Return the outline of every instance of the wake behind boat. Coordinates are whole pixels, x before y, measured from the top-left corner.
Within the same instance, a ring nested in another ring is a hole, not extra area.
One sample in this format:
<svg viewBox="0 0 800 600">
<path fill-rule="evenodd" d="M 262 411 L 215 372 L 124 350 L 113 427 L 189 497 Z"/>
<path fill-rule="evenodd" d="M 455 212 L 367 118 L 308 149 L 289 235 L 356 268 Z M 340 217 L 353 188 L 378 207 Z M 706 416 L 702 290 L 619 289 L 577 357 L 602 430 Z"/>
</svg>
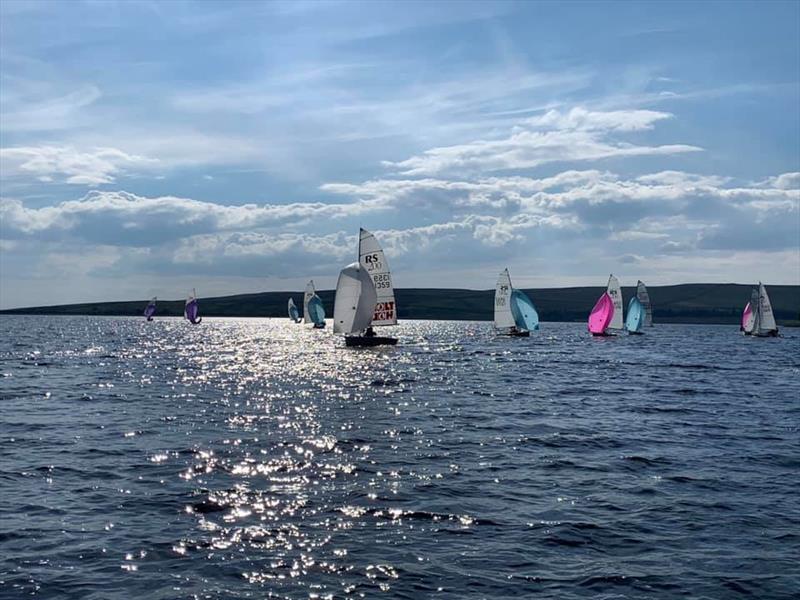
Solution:
<svg viewBox="0 0 800 600">
<path fill-rule="evenodd" d="M 530 298 L 523 292 L 513 288 L 508 270 L 506 268 L 499 276 L 496 284 L 494 310 L 494 327 L 500 335 L 526 337 L 530 336 L 530 331 L 539 329 L 539 319 L 538 314 Z"/>
<path fill-rule="evenodd" d="M 362 228 L 359 235 L 359 262 L 348 265 L 340 273 L 336 291 L 334 310 L 334 333 L 345 333 L 345 345 L 349 347 L 366 346 L 393 345 L 397 343 L 397 338 L 376 335 L 373 328 L 377 326 L 389 326 L 397 324 L 396 307 L 391 276 L 384 253 L 373 234 Z"/>
</svg>

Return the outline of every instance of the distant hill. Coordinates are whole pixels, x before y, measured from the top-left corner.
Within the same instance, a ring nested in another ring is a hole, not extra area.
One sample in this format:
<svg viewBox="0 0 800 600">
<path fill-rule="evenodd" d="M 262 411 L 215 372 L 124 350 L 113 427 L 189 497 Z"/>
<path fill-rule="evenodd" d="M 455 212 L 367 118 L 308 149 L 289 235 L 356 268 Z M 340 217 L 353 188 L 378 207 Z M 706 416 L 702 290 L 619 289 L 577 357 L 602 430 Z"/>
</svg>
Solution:
<svg viewBox="0 0 800 600">
<path fill-rule="evenodd" d="M 681 285 L 649 287 L 655 321 L 660 322 L 693 323 L 738 323 L 744 305 L 749 299 L 751 286 L 738 284 L 681 284 Z M 399 318 L 415 319 L 492 320 L 494 290 L 441 289 L 412 288 L 396 290 Z M 291 295 L 300 306 L 302 302 L 302 291 L 289 292 L 268 292 L 199 299 L 201 315 L 243 317 L 287 317 L 286 303 Z M 534 302 L 543 321 L 584 321 L 604 287 L 573 287 L 564 288 L 524 289 Z M 141 316 L 147 302 L 144 298 L 140 300 L 23 308 L 0 311 L 0 314 L 96 315 L 121 316 Z M 796 324 L 800 317 L 800 286 L 785 286 L 775 285 L 768 288 L 776 319 L 783 324 Z M 158 316 L 179 316 L 183 314 L 184 301 L 158 300 Z M 330 318 L 333 308 L 334 290 L 317 291 Z M 635 287 L 623 287 L 624 305 L 635 292 Z"/>
</svg>

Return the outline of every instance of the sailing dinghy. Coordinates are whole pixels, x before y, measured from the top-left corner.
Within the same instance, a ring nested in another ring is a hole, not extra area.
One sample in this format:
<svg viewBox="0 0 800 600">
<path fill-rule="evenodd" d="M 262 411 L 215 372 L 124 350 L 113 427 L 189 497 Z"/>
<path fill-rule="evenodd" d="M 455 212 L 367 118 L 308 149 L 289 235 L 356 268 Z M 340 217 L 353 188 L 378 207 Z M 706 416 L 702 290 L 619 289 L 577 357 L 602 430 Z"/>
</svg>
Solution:
<svg viewBox="0 0 800 600">
<path fill-rule="evenodd" d="M 530 331 L 539 329 L 539 319 L 538 314 L 530 298 L 523 292 L 513 288 L 508 270 L 506 268 L 499 276 L 496 284 L 494 314 L 494 324 L 497 331 L 502 335 L 526 337 L 530 336 Z"/>
<path fill-rule="evenodd" d="M 646 319 L 646 314 L 645 309 L 638 297 L 632 297 L 629 303 L 626 324 L 626 328 L 629 334 L 636 335 L 642 335 L 643 333 L 642 329 Z"/>
<path fill-rule="evenodd" d="M 350 264 L 341 271 L 337 284 L 334 309 L 334 333 L 344 333 L 346 347 L 363 346 L 392 345 L 397 344 L 397 338 L 376 335 L 372 327 L 397 325 L 396 306 L 391 276 L 384 253 L 373 234 L 362 228 L 359 235 L 359 262 Z"/>
<path fill-rule="evenodd" d="M 299 311 L 292 298 L 290 298 L 287 305 L 288 311 L 288 316 L 293 322 L 298 323 L 301 321 Z"/>
<path fill-rule="evenodd" d="M 653 327 L 652 314 L 652 309 L 648 291 L 644 283 L 640 279 L 637 283 L 637 297 L 644 310 L 644 318 L 643 327 Z"/>
<path fill-rule="evenodd" d="M 620 284 L 617 278 L 611 274 L 609 278 L 606 290 L 614 305 L 614 312 L 611 320 L 607 327 L 606 333 L 613 335 L 621 333 L 624 327 L 623 322 L 623 299 Z"/>
<path fill-rule="evenodd" d="M 590 313 L 588 321 L 588 329 L 591 334 L 598 337 L 610 335 L 606 331 L 608 326 L 611 321 L 614 314 L 614 305 L 613 301 L 607 292 L 603 292 Z"/>
<path fill-rule="evenodd" d="M 753 296 L 750 303 L 753 316 L 751 335 L 757 337 L 778 337 L 779 331 L 774 316 L 769 298 L 765 286 L 759 281 L 759 287 L 753 291 Z"/>
<path fill-rule="evenodd" d="M 152 321 L 154 315 L 156 311 L 156 303 L 157 299 L 155 296 L 149 303 L 145 309 L 144 315 L 147 321 Z"/>
<path fill-rule="evenodd" d="M 198 324 L 203 320 L 199 316 L 199 312 L 195 288 L 186 300 L 185 307 L 184 316 L 188 321 L 194 325 Z"/>
<path fill-rule="evenodd" d="M 325 314 L 324 307 L 321 300 L 315 291 L 313 279 L 307 285 L 304 296 L 304 323 L 308 323 L 312 322 L 315 329 L 320 329 L 325 327 Z"/>
</svg>

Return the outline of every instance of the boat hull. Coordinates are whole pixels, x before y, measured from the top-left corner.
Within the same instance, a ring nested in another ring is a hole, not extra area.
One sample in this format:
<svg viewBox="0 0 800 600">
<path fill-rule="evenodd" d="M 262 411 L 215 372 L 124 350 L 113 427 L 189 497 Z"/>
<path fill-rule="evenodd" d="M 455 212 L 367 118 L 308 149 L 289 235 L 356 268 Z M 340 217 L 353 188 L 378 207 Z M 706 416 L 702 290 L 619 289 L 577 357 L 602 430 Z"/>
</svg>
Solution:
<svg viewBox="0 0 800 600">
<path fill-rule="evenodd" d="M 315 329 L 323 329 L 325 328 L 325 324 L 323 323 L 319 324 L 314 324 L 313 327 Z"/>
<path fill-rule="evenodd" d="M 754 337 L 779 337 L 779 333 L 778 330 L 771 330 L 771 331 L 764 333 L 756 333 L 748 334 Z"/>
<path fill-rule="evenodd" d="M 378 336 L 345 336 L 345 345 L 348 347 L 370 347 L 384 345 L 396 345 L 398 340 L 397 338 Z"/>
<path fill-rule="evenodd" d="M 644 335 L 644 332 L 638 331 L 629 331 L 628 334 L 631 335 Z"/>
</svg>

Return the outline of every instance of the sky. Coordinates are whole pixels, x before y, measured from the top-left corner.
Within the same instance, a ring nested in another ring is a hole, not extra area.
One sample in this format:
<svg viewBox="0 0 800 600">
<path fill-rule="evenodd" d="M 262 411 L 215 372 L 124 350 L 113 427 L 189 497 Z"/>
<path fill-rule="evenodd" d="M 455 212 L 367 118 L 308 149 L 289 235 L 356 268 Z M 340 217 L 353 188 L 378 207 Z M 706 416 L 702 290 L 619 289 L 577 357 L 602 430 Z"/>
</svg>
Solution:
<svg viewBox="0 0 800 600">
<path fill-rule="evenodd" d="M 272 290 L 301 291 L 312 277 L 320 290 L 334 287 L 340 268 L 355 260 L 359 226 L 373 231 L 388 255 L 396 287 L 493 288 L 498 272 L 507 266 L 517 287 L 603 285 L 612 271 L 624 285 L 717 282 L 800 284 L 800 2 L 337 2 L 192 2 L 122 1 L 28 2 L 0 1 L 0 308 L 92 301 L 183 297 L 194 287 L 199 297 Z"/>
</svg>

